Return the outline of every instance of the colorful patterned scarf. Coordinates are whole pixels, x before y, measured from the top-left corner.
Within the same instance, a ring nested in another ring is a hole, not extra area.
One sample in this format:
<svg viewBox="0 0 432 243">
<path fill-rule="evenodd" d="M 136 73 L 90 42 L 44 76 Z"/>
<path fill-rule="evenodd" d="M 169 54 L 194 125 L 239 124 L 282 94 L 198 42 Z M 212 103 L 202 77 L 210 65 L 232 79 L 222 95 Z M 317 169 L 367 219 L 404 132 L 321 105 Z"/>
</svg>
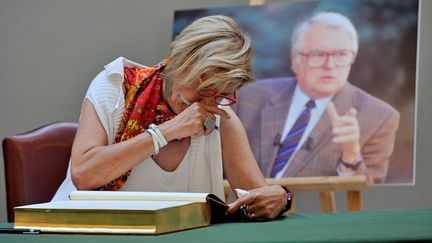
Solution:
<svg viewBox="0 0 432 243">
<path fill-rule="evenodd" d="M 124 86 L 126 91 L 125 98 L 125 109 L 121 123 L 115 138 L 115 143 L 122 142 L 142 133 L 148 128 L 151 123 L 160 124 L 173 118 L 175 114 L 164 101 L 162 94 L 162 87 L 164 80 L 164 75 L 163 71 L 168 61 L 164 60 L 154 67 L 139 68 L 141 67 L 124 67 Z M 117 191 L 123 186 L 131 172 L 131 170 L 104 186 L 99 190 Z"/>
</svg>

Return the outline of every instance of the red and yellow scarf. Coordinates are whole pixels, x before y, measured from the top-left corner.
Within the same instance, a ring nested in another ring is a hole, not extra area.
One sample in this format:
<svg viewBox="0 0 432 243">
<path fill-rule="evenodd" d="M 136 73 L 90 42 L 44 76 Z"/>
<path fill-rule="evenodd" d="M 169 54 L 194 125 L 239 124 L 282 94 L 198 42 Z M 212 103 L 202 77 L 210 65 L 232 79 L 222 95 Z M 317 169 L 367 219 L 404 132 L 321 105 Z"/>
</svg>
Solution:
<svg viewBox="0 0 432 243">
<path fill-rule="evenodd" d="M 176 115 L 165 102 L 162 95 L 162 88 L 164 80 L 164 75 L 163 71 L 168 61 L 164 60 L 156 66 L 150 67 L 124 67 L 124 80 L 123 84 L 126 90 L 125 99 L 125 109 L 121 123 L 115 138 L 115 143 L 122 142 L 142 133 L 148 128 L 151 123 L 160 124 L 171 119 Z M 102 190 L 117 191 L 123 186 L 130 174 L 131 170 L 99 189 Z"/>
</svg>

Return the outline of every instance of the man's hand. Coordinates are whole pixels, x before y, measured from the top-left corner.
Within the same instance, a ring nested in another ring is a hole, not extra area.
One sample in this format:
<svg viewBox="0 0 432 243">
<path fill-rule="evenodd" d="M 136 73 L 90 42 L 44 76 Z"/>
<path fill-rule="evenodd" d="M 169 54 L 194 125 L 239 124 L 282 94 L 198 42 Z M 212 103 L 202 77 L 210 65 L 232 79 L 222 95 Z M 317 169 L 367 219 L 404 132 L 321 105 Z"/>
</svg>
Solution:
<svg viewBox="0 0 432 243">
<path fill-rule="evenodd" d="M 357 111 L 355 108 L 350 108 L 347 113 L 341 116 L 340 117 L 338 113 L 333 102 L 330 102 L 326 108 L 326 111 L 331 120 L 333 128 L 333 142 L 342 145 L 343 153 L 342 160 L 347 163 L 355 163 L 358 157 L 360 157 L 360 131 L 358 121 L 356 117 Z"/>
</svg>

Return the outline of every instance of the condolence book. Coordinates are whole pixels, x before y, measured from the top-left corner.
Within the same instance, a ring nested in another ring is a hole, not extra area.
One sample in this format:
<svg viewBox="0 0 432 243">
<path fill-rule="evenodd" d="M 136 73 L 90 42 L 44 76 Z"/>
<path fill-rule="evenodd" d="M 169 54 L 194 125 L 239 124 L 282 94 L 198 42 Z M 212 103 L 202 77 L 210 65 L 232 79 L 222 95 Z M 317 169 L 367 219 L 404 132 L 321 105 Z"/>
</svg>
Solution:
<svg viewBox="0 0 432 243">
<path fill-rule="evenodd" d="M 159 234 L 207 226 L 211 223 L 225 220 L 225 212 L 228 207 L 223 201 L 213 194 L 199 193 L 166 193 L 162 192 L 90 191 L 75 191 L 70 194 L 70 200 L 28 205 L 14 208 L 15 214 L 15 220 L 14 229 L 37 229 L 43 232 L 84 233 L 125 234 Z"/>
</svg>

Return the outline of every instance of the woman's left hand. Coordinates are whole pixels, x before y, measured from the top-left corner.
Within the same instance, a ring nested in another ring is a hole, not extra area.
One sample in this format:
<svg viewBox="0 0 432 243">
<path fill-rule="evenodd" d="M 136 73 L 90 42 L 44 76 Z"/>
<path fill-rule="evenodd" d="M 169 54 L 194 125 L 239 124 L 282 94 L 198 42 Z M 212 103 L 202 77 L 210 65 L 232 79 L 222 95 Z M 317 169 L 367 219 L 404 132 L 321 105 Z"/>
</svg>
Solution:
<svg viewBox="0 0 432 243">
<path fill-rule="evenodd" d="M 241 206 L 243 206 L 243 210 L 247 213 L 250 220 L 259 221 L 264 221 L 271 220 L 278 216 L 283 209 L 285 209 L 287 202 L 287 193 L 282 187 L 277 185 L 271 186 L 265 186 L 250 190 L 248 195 L 244 197 L 237 200 L 230 205 L 227 211 L 229 213 L 233 213 L 240 209 Z"/>
</svg>

